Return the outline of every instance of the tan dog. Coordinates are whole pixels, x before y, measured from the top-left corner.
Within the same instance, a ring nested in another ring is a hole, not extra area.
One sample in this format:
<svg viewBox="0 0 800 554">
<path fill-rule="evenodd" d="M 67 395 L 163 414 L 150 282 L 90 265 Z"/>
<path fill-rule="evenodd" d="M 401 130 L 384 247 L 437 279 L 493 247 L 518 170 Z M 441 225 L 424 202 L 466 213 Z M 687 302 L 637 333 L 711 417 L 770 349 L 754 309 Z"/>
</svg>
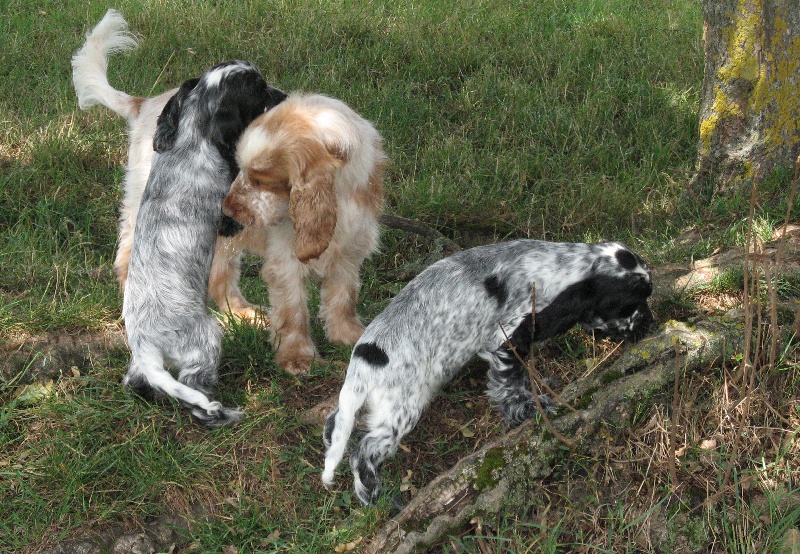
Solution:
<svg viewBox="0 0 800 554">
<path fill-rule="evenodd" d="M 313 274 L 321 283 L 321 313 L 328 339 L 353 345 L 364 331 L 356 311 L 360 265 L 378 246 L 379 218 L 382 208 L 382 175 L 386 160 L 381 145 L 381 137 L 372 125 L 340 101 L 321 95 L 290 94 L 286 100 L 257 119 L 244 131 L 237 148 L 237 162 L 241 170 L 223 204 L 223 213 L 245 226 L 245 232 L 259 229 L 264 239 L 257 251 L 265 260 L 262 276 L 268 285 L 271 329 L 279 364 L 290 372 L 305 373 L 317 352 L 309 335 L 308 280 Z"/>
</svg>

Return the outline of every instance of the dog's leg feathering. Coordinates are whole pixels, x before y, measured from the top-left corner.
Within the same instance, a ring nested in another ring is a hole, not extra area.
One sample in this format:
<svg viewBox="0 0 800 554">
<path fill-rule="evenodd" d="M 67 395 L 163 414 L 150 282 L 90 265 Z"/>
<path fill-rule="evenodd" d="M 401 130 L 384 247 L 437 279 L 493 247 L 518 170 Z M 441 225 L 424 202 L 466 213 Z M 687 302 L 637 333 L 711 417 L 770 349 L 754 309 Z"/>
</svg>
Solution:
<svg viewBox="0 0 800 554">
<path fill-rule="evenodd" d="M 510 345 L 505 343 L 498 349 L 493 352 L 480 354 L 489 364 L 487 395 L 509 425 L 516 426 L 536 415 L 536 401 L 531 390 L 530 378 L 522 360 L 527 360 L 533 335 L 532 319 L 529 314 L 520 324 L 509 339 Z M 543 394 L 538 397 L 542 407 L 549 411 L 552 410 L 550 398 Z"/>
<path fill-rule="evenodd" d="M 238 285 L 241 273 L 241 262 L 242 254 L 251 230 L 247 229 L 242 233 L 233 237 L 218 236 L 216 243 L 209 279 L 209 295 L 220 311 L 229 313 L 238 320 L 247 321 L 254 325 L 267 327 L 269 321 L 266 308 L 254 305 L 246 300 Z"/>
</svg>

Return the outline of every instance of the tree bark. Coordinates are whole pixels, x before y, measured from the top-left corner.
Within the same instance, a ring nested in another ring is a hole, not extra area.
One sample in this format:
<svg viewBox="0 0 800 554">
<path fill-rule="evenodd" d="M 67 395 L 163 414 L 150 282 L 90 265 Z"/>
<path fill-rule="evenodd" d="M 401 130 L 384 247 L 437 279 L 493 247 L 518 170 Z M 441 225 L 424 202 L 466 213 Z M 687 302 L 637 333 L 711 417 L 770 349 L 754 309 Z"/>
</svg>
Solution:
<svg viewBox="0 0 800 554">
<path fill-rule="evenodd" d="M 546 427 L 530 420 L 494 443 L 463 459 L 449 471 L 441 475 L 418 493 L 399 515 L 387 522 L 365 549 L 365 554 L 423 552 L 464 527 L 475 517 L 490 519 L 498 514 L 524 516 L 538 497 L 537 482 L 550 474 L 555 466 L 573 452 L 551 434 Z M 654 398 L 668 394 L 677 372 L 704 370 L 740 349 L 743 342 L 743 331 L 739 317 L 728 320 L 702 321 L 692 326 L 672 321 L 666 323 L 658 333 L 632 346 L 609 368 L 587 379 L 570 384 L 561 396 L 580 411 L 568 411 L 551 421 L 558 432 L 578 439 L 578 452 L 590 452 L 599 427 L 605 425 L 617 426 L 628 425 L 631 416 Z"/>
<path fill-rule="evenodd" d="M 800 5 L 795 0 L 701 0 L 704 19 L 705 69 L 700 114 L 697 172 L 691 184 L 695 192 L 727 194 L 747 183 L 759 166 L 761 179 L 770 176 L 777 170 L 791 168 L 800 150 Z"/>
</svg>

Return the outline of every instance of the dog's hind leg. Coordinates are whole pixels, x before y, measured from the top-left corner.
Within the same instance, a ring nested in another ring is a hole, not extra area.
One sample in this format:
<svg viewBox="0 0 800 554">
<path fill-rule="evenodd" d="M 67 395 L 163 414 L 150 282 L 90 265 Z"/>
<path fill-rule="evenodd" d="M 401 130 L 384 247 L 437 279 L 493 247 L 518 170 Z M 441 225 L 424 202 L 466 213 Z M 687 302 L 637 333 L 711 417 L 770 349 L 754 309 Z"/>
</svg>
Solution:
<svg viewBox="0 0 800 554">
<path fill-rule="evenodd" d="M 489 362 L 487 395 L 509 425 L 516 426 L 536 415 L 536 400 L 531 390 L 530 380 L 525 363 L 530 352 L 532 337 L 532 319 L 528 315 L 514 331 L 508 341 L 495 351 L 479 354 Z M 547 410 L 552 409 L 548 395 L 538 395 L 539 403 Z"/>
<path fill-rule="evenodd" d="M 373 429 L 363 437 L 358 446 L 350 455 L 350 464 L 353 476 L 355 492 L 362 504 L 367 505 L 374 503 L 381 494 L 381 483 L 380 470 L 385 459 L 395 453 L 399 443 L 399 439 L 395 439 L 396 431 L 387 427 L 378 427 Z"/>
<path fill-rule="evenodd" d="M 381 492 L 381 483 L 380 470 L 385 459 L 395 454 L 402 439 L 418 422 L 424 404 L 409 405 L 404 403 L 400 406 L 370 406 L 369 411 L 369 431 L 363 437 L 356 448 L 350 454 L 350 464 L 353 475 L 355 492 L 360 501 L 365 505 L 373 503 L 377 500 Z"/>
</svg>

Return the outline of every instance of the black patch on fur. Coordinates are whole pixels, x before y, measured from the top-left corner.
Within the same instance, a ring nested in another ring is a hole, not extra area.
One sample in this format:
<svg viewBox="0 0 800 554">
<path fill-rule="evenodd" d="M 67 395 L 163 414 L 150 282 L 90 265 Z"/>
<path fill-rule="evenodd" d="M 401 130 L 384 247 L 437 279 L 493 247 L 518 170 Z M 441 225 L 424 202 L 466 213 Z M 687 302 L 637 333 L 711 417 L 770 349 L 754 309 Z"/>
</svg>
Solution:
<svg viewBox="0 0 800 554">
<path fill-rule="evenodd" d="M 495 275 L 491 275 L 484 280 L 484 286 L 489 296 L 495 298 L 497 301 L 499 306 L 501 306 L 506 302 L 508 295 L 508 291 L 506 285 Z"/>
<path fill-rule="evenodd" d="M 133 393 L 146 401 L 151 402 L 155 401 L 157 398 L 156 390 L 151 386 L 144 376 L 140 375 L 136 377 L 128 380 L 125 386 L 128 392 Z"/>
<path fill-rule="evenodd" d="M 629 251 L 624 249 L 618 250 L 615 256 L 617 261 L 624 269 L 628 270 L 632 270 L 638 266 L 638 262 L 635 255 Z"/>
<path fill-rule="evenodd" d="M 378 475 L 380 467 L 374 467 L 366 461 L 367 460 L 359 456 L 358 458 L 357 467 L 359 476 L 361 483 L 367 491 L 368 497 L 360 500 L 366 504 L 374 502 L 380 493 L 380 479 Z"/>
<path fill-rule="evenodd" d="M 374 343 L 361 343 L 356 346 L 353 352 L 353 355 L 362 358 L 370 364 L 377 367 L 382 367 L 387 365 L 389 361 L 388 356 L 385 351 Z"/>
<path fill-rule="evenodd" d="M 330 412 L 326 419 L 324 426 L 323 435 L 323 440 L 326 447 L 329 447 L 331 443 L 331 437 L 335 427 L 335 422 L 336 416 L 338 412 L 338 407 L 331 412 Z"/>
<path fill-rule="evenodd" d="M 210 396 L 213 392 L 214 385 L 216 381 L 215 375 L 210 375 L 204 371 L 196 373 L 180 376 L 178 380 L 183 384 L 200 392 L 208 396 Z"/>
<path fill-rule="evenodd" d="M 176 140 L 179 127 L 180 118 L 185 101 L 200 81 L 200 78 L 194 78 L 184 82 L 176 93 L 168 101 L 158 118 L 157 125 L 153 141 L 153 147 L 156 152 L 162 152 L 172 148 Z"/>
</svg>

